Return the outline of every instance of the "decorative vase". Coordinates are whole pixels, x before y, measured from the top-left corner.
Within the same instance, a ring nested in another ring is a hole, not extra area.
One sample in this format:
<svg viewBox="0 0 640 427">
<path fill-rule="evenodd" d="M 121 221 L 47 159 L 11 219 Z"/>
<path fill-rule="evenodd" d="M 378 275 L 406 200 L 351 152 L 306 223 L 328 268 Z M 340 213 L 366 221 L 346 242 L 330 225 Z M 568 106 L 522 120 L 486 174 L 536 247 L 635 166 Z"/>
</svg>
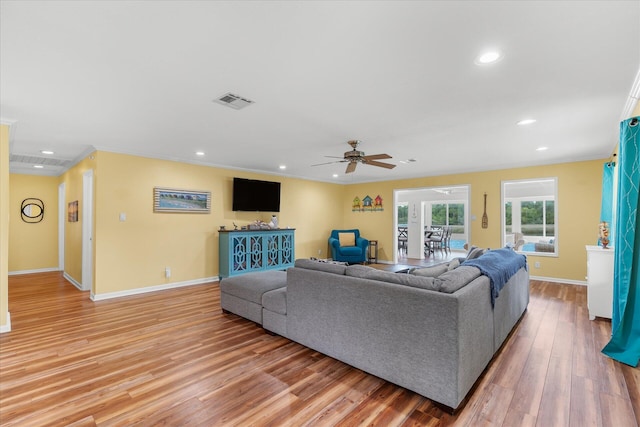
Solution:
<svg viewBox="0 0 640 427">
<path fill-rule="evenodd" d="M 607 247 L 610 241 L 609 240 L 609 226 L 607 222 L 602 220 L 599 224 L 599 233 L 598 233 L 603 249 L 607 249 Z"/>
<path fill-rule="evenodd" d="M 274 215 L 272 215 L 270 224 L 269 224 L 272 229 L 277 229 L 278 227 L 278 220 L 276 216 Z"/>
</svg>

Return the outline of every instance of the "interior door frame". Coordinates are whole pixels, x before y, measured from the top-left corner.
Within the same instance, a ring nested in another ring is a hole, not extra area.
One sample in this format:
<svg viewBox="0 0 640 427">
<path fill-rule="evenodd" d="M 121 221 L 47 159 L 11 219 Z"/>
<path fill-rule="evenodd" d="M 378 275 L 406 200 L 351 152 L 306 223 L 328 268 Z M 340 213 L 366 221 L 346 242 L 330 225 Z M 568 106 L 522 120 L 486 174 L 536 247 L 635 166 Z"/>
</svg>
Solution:
<svg viewBox="0 0 640 427">
<path fill-rule="evenodd" d="M 58 260 L 58 266 L 59 270 L 64 272 L 65 266 L 65 234 L 66 212 L 66 186 L 64 182 L 59 184 L 58 191 Z"/>
<path fill-rule="evenodd" d="M 83 173 L 83 203 L 82 216 L 82 290 L 85 291 L 91 290 L 93 285 L 93 181 L 94 175 L 93 170 L 89 170 Z"/>
</svg>

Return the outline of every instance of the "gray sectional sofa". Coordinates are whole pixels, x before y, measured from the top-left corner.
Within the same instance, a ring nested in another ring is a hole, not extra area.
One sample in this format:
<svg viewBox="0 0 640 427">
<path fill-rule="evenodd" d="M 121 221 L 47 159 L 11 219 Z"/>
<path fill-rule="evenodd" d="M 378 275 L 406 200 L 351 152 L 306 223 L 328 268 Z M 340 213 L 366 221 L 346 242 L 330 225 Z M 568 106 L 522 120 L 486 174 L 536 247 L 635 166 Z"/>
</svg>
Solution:
<svg viewBox="0 0 640 427">
<path fill-rule="evenodd" d="M 482 274 L 479 268 L 455 263 L 442 265 L 432 269 L 419 269 L 407 274 L 390 273 L 359 265 L 349 266 L 300 259 L 285 272 L 258 273 L 223 279 L 220 284 L 222 308 L 262 324 L 264 328 L 372 374 L 418 393 L 453 410 L 457 409 L 526 309 L 529 299 L 529 275 L 525 265 L 509 278 L 493 301 L 491 297 L 493 280 Z M 261 304 L 261 317 L 258 309 Z"/>
</svg>

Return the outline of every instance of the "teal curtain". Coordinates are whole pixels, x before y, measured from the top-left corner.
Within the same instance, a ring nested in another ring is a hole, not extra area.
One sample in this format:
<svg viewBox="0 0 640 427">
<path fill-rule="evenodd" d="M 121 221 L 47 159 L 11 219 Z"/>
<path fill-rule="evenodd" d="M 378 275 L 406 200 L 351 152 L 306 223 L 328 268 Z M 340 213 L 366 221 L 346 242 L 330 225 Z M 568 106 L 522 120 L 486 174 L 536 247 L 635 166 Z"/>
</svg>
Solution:
<svg viewBox="0 0 640 427">
<path fill-rule="evenodd" d="M 616 224 L 617 230 L 615 238 L 612 332 L 611 341 L 603 348 L 603 353 L 614 359 L 631 366 L 637 366 L 640 359 L 640 255 L 640 214 L 638 210 L 640 178 L 640 116 L 621 122 L 620 132 Z"/>
<path fill-rule="evenodd" d="M 615 226 L 613 220 L 613 206 L 614 178 L 615 162 L 606 162 L 603 166 L 602 194 L 601 201 L 601 208 L 600 221 L 606 221 L 609 225 L 610 232 L 609 237 L 612 246 L 613 245 L 614 239 L 614 234 Z M 600 238 L 598 238 L 598 245 L 601 245 Z"/>
</svg>

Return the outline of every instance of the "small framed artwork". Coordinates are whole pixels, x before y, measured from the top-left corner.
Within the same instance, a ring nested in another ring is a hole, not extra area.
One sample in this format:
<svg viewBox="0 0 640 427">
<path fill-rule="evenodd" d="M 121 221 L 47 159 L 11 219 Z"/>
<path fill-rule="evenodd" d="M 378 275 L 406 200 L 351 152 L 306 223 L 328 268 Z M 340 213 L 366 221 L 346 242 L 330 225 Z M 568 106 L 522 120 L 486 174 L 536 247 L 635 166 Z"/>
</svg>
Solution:
<svg viewBox="0 0 640 427">
<path fill-rule="evenodd" d="M 78 222 L 78 200 L 67 203 L 69 204 L 68 205 L 68 222 Z"/>
<path fill-rule="evenodd" d="M 207 191 L 184 190 L 167 188 L 154 187 L 154 212 L 198 213 L 210 213 L 211 199 L 211 193 Z"/>
</svg>

